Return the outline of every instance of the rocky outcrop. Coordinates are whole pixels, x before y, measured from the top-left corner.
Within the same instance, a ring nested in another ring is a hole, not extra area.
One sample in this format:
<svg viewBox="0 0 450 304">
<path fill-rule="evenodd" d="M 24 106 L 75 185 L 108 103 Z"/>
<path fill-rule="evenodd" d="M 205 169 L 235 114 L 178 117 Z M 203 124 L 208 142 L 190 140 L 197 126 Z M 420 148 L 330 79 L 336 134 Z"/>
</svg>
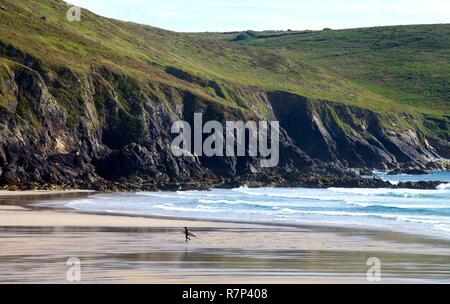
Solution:
<svg viewBox="0 0 450 304">
<path fill-rule="evenodd" d="M 416 175 L 425 175 L 429 174 L 428 171 L 420 169 L 408 168 L 410 169 L 396 169 L 389 172 L 388 171 L 388 175 L 397 175 L 401 174 Z"/>
<path fill-rule="evenodd" d="M 442 151 L 445 149 L 433 147 L 429 142 L 440 143 L 436 147 L 444 146 L 448 147 L 448 142 L 444 143 L 446 139 L 437 139 L 431 140 L 419 128 L 413 129 L 415 123 L 419 124 L 417 118 L 409 114 L 389 115 L 382 115 L 368 110 L 321 100 L 309 100 L 304 97 L 284 92 L 270 92 L 268 96 L 276 117 L 297 146 L 306 153 L 324 162 L 335 162 L 345 167 L 358 168 L 373 168 L 382 169 L 402 167 L 415 167 L 424 169 L 440 159 L 448 157 L 447 153 L 439 154 L 438 150 Z M 408 127 L 400 127 L 401 123 L 400 119 L 408 121 Z"/>
<path fill-rule="evenodd" d="M 169 188 L 177 184 L 209 185 L 222 183 L 224 178 L 259 171 L 257 159 L 232 157 L 213 159 L 193 156 L 175 157 L 169 149 L 173 135 L 169 131 L 175 120 L 191 120 L 195 112 L 204 112 L 206 118 L 224 120 L 230 118 L 245 120 L 248 114 L 236 109 L 230 110 L 187 91 L 178 90 L 156 82 L 144 86 L 131 78 L 104 68 L 95 69 L 88 75 L 78 75 L 66 68 L 56 69 L 51 72 L 40 72 L 17 63 L 2 76 L 2 96 L 9 96 L 8 100 L 3 101 L 0 113 L 0 184 L 24 188 L 57 185 L 65 187 L 83 187 L 99 189 L 117 188 L 121 185 L 134 184 L 151 188 L 159 186 Z M 289 137 L 283 133 L 281 147 L 284 157 L 282 163 L 283 168 L 308 168 L 316 164 L 311 159 L 291 143 Z"/>
<path fill-rule="evenodd" d="M 387 186 L 383 181 L 362 179 L 345 169 L 349 167 L 362 168 L 394 168 L 405 165 L 425 167 L 448 152 L 448 144 L 441 138 L 432 138 L 416 130 L 387 128 L 386 124 L 396 125 L 398 118 L 383 116 L 367 110 L 326 101 L 315 101 L 296 95 L 283 92 L 266 92 L 257 88 L 228 85 L 224 88 L 216 82 L 202 79 L 176 69 L 169 69 L 169 74 L 197 86 L 211 89 L 211 94 L 236 100 L 236 107 L 214 102 L 204 95 L 155 81 L 144 83 L 105 67 L 93 67 L 89 73 L 79 74 L 66 67 L 44 67 L 38 60 L 10 46 L 1 44 L 0 54 L 9 61 L 1 60 L 0 68 L 0 186 L 21 188 L 49 188 L 56 186 L 67 188 L 89 188 L 102 190 L 204 188 L 214 185 L 229 186 L 241 184 L 321 187 L 332 186 Z M 202 112 L 207 120 L 279 120 L 282 128 L 280 136 L 280 163 L 275 169 L 261 168 L 258 159 L 253 157 L 224 157 L 214 158 L 191 156 L 174 157 L 170 149 L 172 123 L 177 120 L 192 121 L 195 112 Z"/>
</svg>

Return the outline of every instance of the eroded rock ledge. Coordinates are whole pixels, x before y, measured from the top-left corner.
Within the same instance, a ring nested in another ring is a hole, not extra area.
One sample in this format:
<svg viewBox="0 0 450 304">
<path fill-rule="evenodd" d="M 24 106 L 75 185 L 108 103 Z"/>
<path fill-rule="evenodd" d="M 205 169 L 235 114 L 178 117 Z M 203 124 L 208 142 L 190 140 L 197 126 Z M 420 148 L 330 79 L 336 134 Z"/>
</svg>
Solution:
<svg viewBox="0 0 450 304">
<path fill-rule="evenodd" d="M 362 168 L 360 170 L 412 167 L 419 169 L 440 169 L 441 160 L 450 157 L 448 139 L 430 136 L 431 132 L 398 128 L 400 118 L 394 114 L 384 116 L 361 108 L 319 100 L 313 100 L 287 92 L 270 92 L 251 87 L 221 88 L 219 83 L 191 79 L 180 71 L 169 71 L 181 80 L 198 82 L 200 86 L 213 86 L 215 94 L 224 95 L 225 90 L 232 90 L 237 104 L 248 101 L 240 106 L 231 106 L 218 103 L 194 91 L 177 88 L 155 81 L 143 83 L 105 67 L 93 67 L 89 73 L 78 74 L 66 67 L 45 67 L 36 59 L 10 46 L 0 54 L 11 61 L 0 66 L 0 187 L 15 189 L 74 189 L 81 188 L 105 191 L 118 190 L 146 190 L 205 189 L 215 186 L 226 186 L 355 187 L 394 187 L 433 188 L 437 183 L 401 184 L 394 186 L 379 180 L 363 179 L 348 171 L 348 167 Z M 251 157 L 229 157 L 215 158 L 173 157 L 169 146 L 173 137 L 170 131 L 173 122 L 179 120 L 192 121 L 195 112 L 203 112 L 205 120 L 279 120 L 282 127 L 280 141 L 280 164 L 274 171 L 259 167 L 259 160 Z M 422 119 L 420 123 L 436 128 L 447 128 L 448 122 Z M 409 119 L 412 126 L 418 118 L 411 115 Z"/>
</svg>

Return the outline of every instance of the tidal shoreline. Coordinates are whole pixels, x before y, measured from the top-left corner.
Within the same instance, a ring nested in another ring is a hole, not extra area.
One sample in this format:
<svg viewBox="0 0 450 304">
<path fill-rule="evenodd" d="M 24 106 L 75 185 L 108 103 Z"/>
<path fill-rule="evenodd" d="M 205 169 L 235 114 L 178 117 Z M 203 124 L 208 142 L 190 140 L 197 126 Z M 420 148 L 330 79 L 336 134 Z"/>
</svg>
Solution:
<svg viewBox="0 0 450 304">
<path fill-rule="evenodd" d="M 299 227 L 174 219 L 167 219 L 117 215 L 87 214 L 63 208 L 54 209 L 29 207 L 35 200 L 85 197 L 89 191 L 52 194 L 48 192 L 27 193 L 23 196 L 13 193 L 0 192 L 0 241 L 3 245 L 0 255 L 0 282 L 37 282 L 66 283 L 64 273 L 66 268 L 65 261 L 71 257 L 79 257 L 83 264 L 83 282 L 130 283 L 313 283 L 366 283 L 367 259 L 371 257 L 379 257 L 383 264 L 383 283 L 425 282 L 450 282 L 450 272 L 443 267 L 450 256 L 450 242 L 394 232 L 307 226 Z M 178 228 L 188 226 L 200 236 L 187 245 Z"/>
<path fill-rule="evenodd" d="M 191 190 L 208 190 L 212 188 L 220 188 L 229 189 L 244 186 L 252 188 L 269 187 L 292 188 L 328 188 L 332 187 L 347 188 L 379 188 L 402 189 L 415 189 L 432 190 L 446 181 L 407 181 L 394 184 L 376 177 L 368 178 L 364 178 L 359 176 L 345 175 L 344 176 L 300 174 L 297 172 L 292 172 L 287 175 L 260 175 L 256 174 L 226 179 L 210 179 L 183 181 L 162 181 L 148 180 L 140 178 L 132 178 L 115 181 L 102 181 L 90 184 L 83 183 L 77 184 L 24 184 L 20 186 L 4 184 L 0 186 L 0 192 L 4 191 L 21 195 L 28 193 L 33 195 L 34 191 L 79 192 L 79 189 L 91 189 L 86 191 L 109 192 L 164 191 Z"/>
</svg>

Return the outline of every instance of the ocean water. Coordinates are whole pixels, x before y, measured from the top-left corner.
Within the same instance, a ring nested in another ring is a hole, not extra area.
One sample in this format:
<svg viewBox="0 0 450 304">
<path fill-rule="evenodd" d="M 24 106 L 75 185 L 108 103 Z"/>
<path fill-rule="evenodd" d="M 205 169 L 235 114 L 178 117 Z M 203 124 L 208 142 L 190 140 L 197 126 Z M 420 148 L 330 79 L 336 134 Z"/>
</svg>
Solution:
<svg viewBox="0 0 450 304">
<path fill-rule="evenodd" d="M 431 174 L 423 175 L 410 175 L 406 174 L 396 175 L 388 175 L 387 172 L 375 171 L 374 175 L 384 180 L 390 181 L 393 185 L 399 182 L 418 181 L 439 181 L 443 182 L 450 183 L 450 171 L 429 172 Z M 373 177 L 368 177 L 371 178 Z"/>
<path fill-rule="evenodd" d="M 82 211 L 142 215 L 149 216 L 219 220 L 259 223 L 271 223 L 297 225 L 319 225 L 368 228 L 404 232 L 441 238 L 450 239 L 450 174 L 443 172 L 446 180 L 435 190 L 387 189 L 360 189 L 340 188 L 318 189 L 296 188 L 262 188 L 254 189 L 243 187 L 235 189 L 215 189 L 208 191 L 146 192 L 110 194 L 98 194 L 82 199 L 61 202 L 67 207 Z M 395 183 L 400 177 L 402 181 L 405 176 L 386 176 L 382 178 L 392 179 Z"/>
</svg>

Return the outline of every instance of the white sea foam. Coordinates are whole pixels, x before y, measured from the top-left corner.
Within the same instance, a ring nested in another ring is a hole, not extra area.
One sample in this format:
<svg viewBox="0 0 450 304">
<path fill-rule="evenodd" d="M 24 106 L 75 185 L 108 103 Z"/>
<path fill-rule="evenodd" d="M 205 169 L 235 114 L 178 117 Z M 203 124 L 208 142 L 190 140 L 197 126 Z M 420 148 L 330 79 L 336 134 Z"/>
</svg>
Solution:
<svg viewBox="0 0 450 304">
<path fill-rule="evenodd" d="M 450 191 L 445 189 L 432 190 L 400 189 L 391 189 L 383 188 L 379 189 L 353 188 L 329 188 L 328 190 L 333 192 L 345 194 L 361 195 L 370 196 L 386 196 L 407 198 L 420 197 L 436 197 L 441 195 L 446 196 L 450 195 Z"/>
<path fill-rule="evenodd" d="M 419 233 L 434 236 L 438 235 L 450 238 L 450 183 L 440 185 L 437 190 L 379 189 L 347 189 L 341 188 L 319 189 L 295 188 L 262 188 L 256 189 L 243 187 L 231 190 L 223 189 L 214 189 L 207 191 L 148 192 L 92 195 L 86 198 L 63 202 L 66 206 L 83 211 L 165 216 L 172 217 L 200 218 L 208 220 L 225 220 L 259 222 L 288 223 L 294 224 L 311 223 L 324 225 L 359 226 Z"/>
<path fill-rule="evenodd" d="M 201 206 L 201 205 L 194 208 L 186 207 L 180 207 L 169 204 L 161 204 L 159 205 L 155 205 L 154 208 L 159 209 L 161 209 L 171 211 L 177 211 L 188 212 L 191 214 L 197 212 L 208 212 L 212 213 L 223 212 L 224 210 L 207 206 Z"/>
<path fill-rule="evenodd" d="M 438 230 L 446 232 L 450 234 L 450 224 L 448 223 L 446 224 L 437 224 L 433 225 L 434 228 Z"/>
<path fill-rule="evenodd" d="M 437 186 L 437 190 L 450 190 L 450 183 L 443 183 L 445 184 L 441 184 Z"/>
<path fill-rule="evenodd" d="M 174 194 L 176 193 L 166 193 L 168 194 L 158 192 L 154 193 L 146 192 L 137 192 L 136 195 L 147 196 L 159 198 L 163 198 L 180 199 L 185 199 L 188 197 L 180 195 L 178 195 Z"/>
<path fill-rule="evenodd" d="M 282 209 L 279 211 L 280 213 L 291 214 L 299 213 L 300 211 L 287 208 L 283 208 L 285 209 Z"/>
<path fill-rule="evenodd" d="M 324 197 L 323 193 L 316 193 L 312 195 L 311 193 L 305 193 L 305 190 L 309 190 L 302 188 L 294 189 L 266 188 L 256 189 L 252 189 L 245 187 L 239 187 L 241 188 L 232 189 L 232 191 L 238 192 L 242 194 L 259 197 L 280 198 L 294 199 L 315 200 L 322 201 L 339 200 L 341 197 L 333 197 L 329 195 Z M 320 189 L 317 191 L 322 191 L 325 189 Z"/>
<path fill-rule="evenodd" d="M 443 205 L 421 204 L 414 204 L 406 203 L 402 204 L 394 203 L 368 203 L 364 202 L 346 201 L 347 204 L 365 208 L 372 207 L 398 208 L 401 209 L 450 209 L 450 204 L 448 205 Z"/>
</svg>

